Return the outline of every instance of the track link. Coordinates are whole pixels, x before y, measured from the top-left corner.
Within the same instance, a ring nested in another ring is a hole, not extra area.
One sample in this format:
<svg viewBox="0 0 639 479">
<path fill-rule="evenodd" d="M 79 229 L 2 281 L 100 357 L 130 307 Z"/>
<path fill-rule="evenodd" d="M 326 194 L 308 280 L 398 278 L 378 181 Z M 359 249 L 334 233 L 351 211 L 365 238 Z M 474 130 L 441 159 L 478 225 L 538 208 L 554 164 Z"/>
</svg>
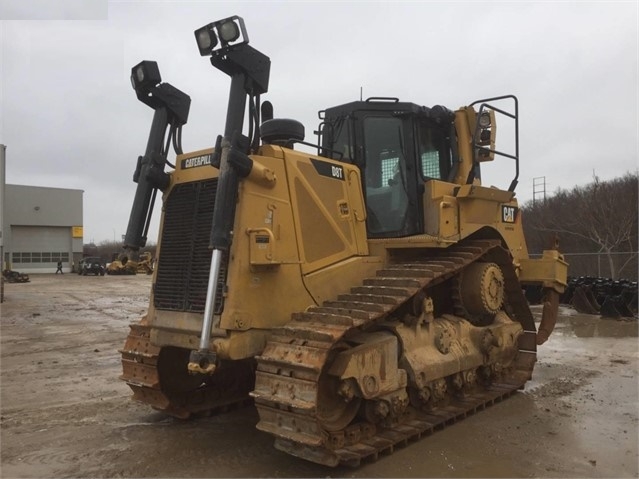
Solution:
<svg viewBox="0 0 639 479">
<path fill-rule="evenodd" d="M 505 398 L 523 386 L 530 377 L 535 360 L 534 322 L 514 271 L 510 257 L 497 241 L 465 241 L 426 260 L 409 260 L 388 265 L 337 299 L 295 314 L 287 325 L 274 331 L 262 355 L 258 357 L 255 389 L 252 393 L 260 415 L 259 429 L 275 436 L 277 448 L 290 454 L 328 466 L 346 465 L 357 466 L 362 460 L 375 459 L 381 454 L 392 453 L 395 447 L 429 434 Z M 458 274 L 462 269 L 480 258 L 498 263 L 504 269 L 508 315 L 523 324 L 525 332 L 519 339 L 520 352 L 513 373 L 486 388 L 477 388 L 461 397 L 451 397 L 447 404 L 425 411 L 411 407 L 392 424 L 376 425 L 364 420 L 356 421 L 342 428 L 326 428 L 324 418 L 330 416 L 329 406 L 322 403 L 320 382 L 325 367 L 331 362 L 332 356 L 346 338 L 388 318 L 394 311 L 410 302 L 420 291 L 437 285 Z"/>
<path fill-rule="evenodd" d="M 192 376 L 187 374 L 188 350 L 177 348 L 162 348 L 150 343 L 150 326 L 140 323 L 132 323 L 123 349 L 120 350 L 123 372 L 120 379 L 126 382 L 133 391 L 133 399 L 146 404 L 169 415 L 185 420 L 193 415 L 207 415 L 225 412 L 232 408 L 248 405 L 252 402 L 249 393 L 252 389 L 254 373 L 254 362 L 230 362 L 224 365 L 212 376 Z"/>
</svg>

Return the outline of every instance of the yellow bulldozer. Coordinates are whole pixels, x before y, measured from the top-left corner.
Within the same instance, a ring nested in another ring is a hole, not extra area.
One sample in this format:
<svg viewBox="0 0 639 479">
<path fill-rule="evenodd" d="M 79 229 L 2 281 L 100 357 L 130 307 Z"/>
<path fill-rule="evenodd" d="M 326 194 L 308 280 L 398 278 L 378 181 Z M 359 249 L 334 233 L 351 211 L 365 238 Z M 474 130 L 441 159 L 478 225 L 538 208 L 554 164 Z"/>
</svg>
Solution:
<svg viewBox="0 0 639 479">
<path fill-rule="evenodd" d="M 132 327 L 122 351 L 123 379 L 133 389 L 134 398 L 180 419 L 253 399 L 259 413 L 257 428 L 272 435 L 279 450 L 327 466 L 358 464 L 462 418 L 518 391 L 531 379 L 538 345 L 546 341 L 556 322 L 559 295 L 566 285 L 567 265 L 556 247 L 543 252 L 542 258 L 529 259 L 515 190 L 519 173 L 518 100 L 512 94 L 478 101 L 453 111 L 442 106 L 427 107 L 393 98 L 370 98 L 321 110 L 317 144 L 306 142 L 301 122 L 273 117 L 273 105 L 260 99 L 268 90 L 270 59 L 249 45 L 243 18 L 235 16 L 205 25 L 194 32 L 200 54 L 231 79 L 225 129 L 211 149 L 182 153 L 181 131 L 188 118 L 190 97 L 162 80 L 156 62 L 144 61 L 133 67 L 131 79 L 138 98 L 155 111 L 145 154 L 139 157 L 134 176 L 137 187 L 124 245 L 134 252 L 144 247 L 157 191 L 161 191 L 163 206 L 150 301 L 146 315 Z M 483 164 L 500 160 L 513 166 L 514 177 L 506 189 L 487 185 L 481 176 Z M 545 298 L 539 330 L 521 288 L 529 283 L 543 286 Z M 511 122 L 513 152 L 497 146 L 497 121 Z M 177 155 L 174 166 L 166 159 L 172 143 Z"/>
<path fill-rule="evenodd" d="M 133 275 L 137 274 L 137 262 L 129 259 L 129 255 L 116 253 L 112 257 L 112 261 L 107 265 L 106 270 L 106 274 L 111 275 Z"/>
<path fill-rule="evenodd" d="M 144 252 L 139 255 L 136 266 L 136 270 L 138 274 L 144 274 L 151 275 L 153 272 L 153 263 L 152 254 L 149 252 Z"/>
<path fill-rule="evenodd" d="M 153 263 L 152 254 L 149 252 L 140 253 L 139 255 L 134 252 L 133 257 L 137 257 L 139 259 L 131 259 L 128 254 L 116 253 L 113 255 L 112 260 L 108 265 L 105 272 L 110 275 L 127 275 L 144 274 L 151 275 L 153 272 Z"/>
</svg>

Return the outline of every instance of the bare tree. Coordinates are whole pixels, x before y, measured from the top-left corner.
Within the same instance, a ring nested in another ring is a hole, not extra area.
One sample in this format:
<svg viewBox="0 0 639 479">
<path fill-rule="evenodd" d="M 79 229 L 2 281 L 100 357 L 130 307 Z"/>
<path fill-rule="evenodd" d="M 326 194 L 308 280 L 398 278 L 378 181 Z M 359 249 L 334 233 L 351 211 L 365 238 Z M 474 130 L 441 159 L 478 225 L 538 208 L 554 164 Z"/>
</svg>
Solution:
<svg viewBox="0 0 639 479">
<path fill-rule="evenodd" d="M 541 233 L 554 232 L 567 239 L 571 251 L 602 253 L 607 258 L 612 278 L 617 279 L 626 266 L 637 259 L 638 199 L 638 190 L 639 176 L 636 172 L 608 181 L 602 181 L 595 175 L 593 182 L 585 186 L 578 186 L 569 191 L 561 190 L 542 204 L 530 204 L 524 205 L 527 235 L 532 244 L 538 243 Z M 615 264 L 614 253 L 622 251 L 633 252 L 619 265 Z M 565 247 L 567 242 L 562 239 L 562 243 Z"/>
</svg>

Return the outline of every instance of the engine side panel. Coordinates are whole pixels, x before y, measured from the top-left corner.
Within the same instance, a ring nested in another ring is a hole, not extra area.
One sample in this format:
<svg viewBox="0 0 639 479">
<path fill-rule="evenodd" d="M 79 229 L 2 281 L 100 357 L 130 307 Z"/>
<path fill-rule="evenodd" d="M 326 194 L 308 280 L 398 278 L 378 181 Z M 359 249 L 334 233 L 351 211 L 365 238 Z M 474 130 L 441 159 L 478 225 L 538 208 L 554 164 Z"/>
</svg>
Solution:
<svg viewBox="0 0 639 479">
<path fill-rule="evenodd" d="M 364 202 L 361 190 L 361 177 L 358 169 L 354 166 L 286 149 L 285 155 L 291 199 L 294 211 L 296 232 L 299 239 L 299 252 L 302 263 L 302 273 L 307 274 L 356 255 L 368 255 L 368 248 L 366 237 L 366 216 Z"/>
</svg>

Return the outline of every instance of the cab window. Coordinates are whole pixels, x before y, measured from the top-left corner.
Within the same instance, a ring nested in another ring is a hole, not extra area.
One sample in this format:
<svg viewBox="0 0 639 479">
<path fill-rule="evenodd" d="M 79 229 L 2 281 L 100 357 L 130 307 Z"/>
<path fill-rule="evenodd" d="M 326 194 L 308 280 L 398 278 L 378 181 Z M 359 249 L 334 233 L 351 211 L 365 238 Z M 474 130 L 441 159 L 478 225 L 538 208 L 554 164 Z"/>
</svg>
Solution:
<svg viewBox="0 0 639 479">
<path fill-rule="evenodd" d="M 447 181 L 451 167 L 451 156 L 447 138 L 441 128 L 425 123 L 418 124 L 418 152 L 421 165 L 421 171 L 423 179 L 437 179 Z"/>
<path fill-rule="evenodd" d="M 329 129 L 328 134 L 329 141 L 324 146 L 328 145 L 330 157 L 336 160 L 354 164 L 354 152 L 351 146 L 350 131 L 350 122 L 346 119 L 342 117 L 327 125 L 323 128 Z"/>
</svg>

